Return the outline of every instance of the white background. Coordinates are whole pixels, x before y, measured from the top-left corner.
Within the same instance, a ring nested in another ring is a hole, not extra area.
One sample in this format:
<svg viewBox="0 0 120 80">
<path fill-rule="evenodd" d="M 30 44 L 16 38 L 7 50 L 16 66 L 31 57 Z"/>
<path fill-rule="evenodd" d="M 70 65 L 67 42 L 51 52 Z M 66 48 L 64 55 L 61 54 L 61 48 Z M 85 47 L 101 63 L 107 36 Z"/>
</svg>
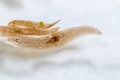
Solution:
<svg viewBox="0 0 120 80">
<path fill-rule="evenodd" d="M 29 50 L 23 51 L 25 50 L 15 48 L 10 46 L 3 43 L 0 44 L 0 80 L 120 80 L 120 0 L 18 0 L 20 1 L 14 0 L 0 0 L 0 25 L 7 25 L 7 24 L 10 20 L 17 19 L 24 19 L 28 20 L 39 21 L 52 22 L 56 20 L 61 19 L 61 22 L 56 25 L 61 27 L 61 29 L 73 27 L 75 26 L 86 25 L 94 26 L 104 33 L 100 36 L 90 35 L 84 37 L 80 37 L 80 38 L 67 45 L 63 48 L 56 50 L 45 52 Z M 54 55 L 46 57 L 42 57 L 38 54 L 50 54 L 53 53 Z M 15 54 L 28 54 L 25 56 L 19 57 L 13 56 Z M 12 3 L 8 1 L 13 1 L 13 3 Z"/>
</svg>

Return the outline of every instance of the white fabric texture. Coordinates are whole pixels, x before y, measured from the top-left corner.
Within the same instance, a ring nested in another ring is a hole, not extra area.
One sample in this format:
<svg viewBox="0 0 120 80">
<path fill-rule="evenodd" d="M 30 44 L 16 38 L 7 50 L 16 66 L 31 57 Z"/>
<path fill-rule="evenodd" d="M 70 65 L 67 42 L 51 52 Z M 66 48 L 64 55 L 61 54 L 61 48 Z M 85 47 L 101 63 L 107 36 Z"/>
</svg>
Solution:
<svg viewBox="0 0 120 80">
<path fill-rule="evenodd" d="M 2 42 L 0 44 L 0 80 L 120 80 L 120 35 L 119 37 L 120 31 L 120 0 L 21 0 L 21 4 L 19 6 L 13 5 L 15 6 L 8 5 L 10 4 L 2 1 L 4 0 L 0 0 L 0 12 L 1 10 L 0 19 L 0 25 L 7 25 L 7 24 L 10 20 L 17 19 L 23 19 L 28 20 L 39 21 L 52 22 L 56 20 L 61 19 L 61 23 L 60 21 L 56 26 L 60 26 L 62 30 L 63 29 L 64 29 L 72 27 L 86 25 L 93 26 L 99 29 L 103 34 L 99 36 L 94 35 L 90 35 L 82 37 L 81 37 L 59 49 L 48 51 L 31 50 L 27 49 L 21 49 L 15 48 Z"/>
</svg>

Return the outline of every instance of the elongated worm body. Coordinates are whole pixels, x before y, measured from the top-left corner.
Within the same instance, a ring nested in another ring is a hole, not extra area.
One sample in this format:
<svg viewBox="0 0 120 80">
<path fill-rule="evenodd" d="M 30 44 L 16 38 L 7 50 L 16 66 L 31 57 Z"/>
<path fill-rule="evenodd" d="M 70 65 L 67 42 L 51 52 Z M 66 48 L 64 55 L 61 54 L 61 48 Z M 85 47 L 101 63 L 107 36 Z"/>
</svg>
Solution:
<svg viewBox="0 0 120 80">
<path fill-rule="evenodd" d="M 4 26 L 0 26 L 0 36 L 3 37 L 7 38 L 13 36 L 26 35 L 40 35 L 38 36 L 43 35 L 50 34 L 55 32 L 58 31 L 59 28 L 57 26 L 57 28 L 43 29 L 45 30 L 41 29 L 29 28 L 20 28 L 12 27 Z"/>
<path fill-rule="evenodd" d="M 54 25 L 60 21 L 61 20 L 58 20 L 52 23 L 45 23 L 41 21 L 42 22 L 36 22 L 25 20 L 13 20 L 9 22 L 8 25 L 10 27 L 21 27 L 25 28 L 23 27 L 31 28 L 44 29 L 52 27 Z"/>
<path fill-rule="evenodd" d="M 17 36 L 9 37 L 7 42 L 16 47 L 25 48 L 31 48 L 40 49 L 44 49 L 55 48 L 60 47 L 69 42 L 75 39 L 76 38 L 90 34 L 101 34 L 101 32 L 97 29 L 93 27 L 85 26 L 77 26 L 79 27 L 75 27 L 60 31 L 54 32 L 56 33 L 49 34 L 42 36 L 36 36 L 38 37 L 32 36 L 27 36 L 23 35 L 21 36 Z"/>
</svg>

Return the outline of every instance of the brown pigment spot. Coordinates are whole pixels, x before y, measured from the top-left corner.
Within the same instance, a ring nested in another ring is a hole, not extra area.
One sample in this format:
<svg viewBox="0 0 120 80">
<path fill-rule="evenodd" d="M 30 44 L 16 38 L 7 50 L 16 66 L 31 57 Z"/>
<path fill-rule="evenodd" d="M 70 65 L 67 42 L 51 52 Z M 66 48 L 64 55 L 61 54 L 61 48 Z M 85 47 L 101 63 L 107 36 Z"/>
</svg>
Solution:
<svg viewBox="0 0 120 80">
<path fill-rule="evenodd" d="M 51 38 L 47 43 L 54 43 L 60 40 L 60 36 L 55 36 Z"/>
</svg>

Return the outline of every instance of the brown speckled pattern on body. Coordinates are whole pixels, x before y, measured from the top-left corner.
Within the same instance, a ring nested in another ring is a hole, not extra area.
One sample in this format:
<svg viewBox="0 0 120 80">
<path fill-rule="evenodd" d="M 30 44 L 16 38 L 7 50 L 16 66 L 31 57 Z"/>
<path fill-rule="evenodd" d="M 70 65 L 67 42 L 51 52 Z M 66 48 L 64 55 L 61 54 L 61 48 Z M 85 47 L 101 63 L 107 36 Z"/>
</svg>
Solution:
<svg viewBox="0 0 120 80">
<path fill-rule="evenodd" d="M 25 20 L 13 20 L 9 22 L 8 25 L 10 27 L 24 27 L 31 28 L 44 29 L 49 28 L 53 26 L 59 22 L 61 20 L 58 20 L 52 23 L 43 23 L 43 25 L 40 25 L 40 22 L 36 22 Z"/>
<path fill-rule="evenodd" d="M 12 27 L 4 26 L 0 26 L 0 36 L 3 37 L 8 37 L 22 35 L 44 35 L 53 33 L 59 30 L 59 28 L 58 27 L 54 28 L 46 29 L 42 29 L 28 28 L 20 28 Z"/>
<path fill-rule="evenodd" d="M 26 48 L 31 48 L 40 49 L 44 49 L 55 48 L 60 47 L 76 38 L 81 37 L 79 36 L 84 36 L 88 34 L 101 34 L 101 32 L 95 28 L 93 27 L 83 26 L 79 26 L 81 27 L 75 27 L 68 29 L 56 32 L 56 33 L 46 35 L 41 37 L 42 36 L 39 36 L 35 37 L 31 36 L 27 37 L 29 36 L 24 36 L 10 37 L 8 41 L 8 42 L 17 47 Z M 15 42 L 16 38 L 20 40 L 17 42 L 16 41 Z"/>
<path fill-rule="evenodd" d="M 78 37 L 83 36 L 90 34 L 101 34 L 101 32 L 97 29 L 93 27 L 87 26 L 82 26 L 74 27 L 64 30 L 59 31 L 59 28 L 49 28 L 51 27 L 60 21 L 60 20 L 57 21 L 50 24 L 45 23 L 41 22 L 37 22 L 22 20 L 13 20 L 8 23 L 8 26 L 1 26 L 0 29 L 0 36 L 3 37 L 7 38 L 7 43 L 12 45 L 16 47 L 23 48 L 27 48 L 42 49 L 57 48 L 62 46 Z"/>
</svg>

